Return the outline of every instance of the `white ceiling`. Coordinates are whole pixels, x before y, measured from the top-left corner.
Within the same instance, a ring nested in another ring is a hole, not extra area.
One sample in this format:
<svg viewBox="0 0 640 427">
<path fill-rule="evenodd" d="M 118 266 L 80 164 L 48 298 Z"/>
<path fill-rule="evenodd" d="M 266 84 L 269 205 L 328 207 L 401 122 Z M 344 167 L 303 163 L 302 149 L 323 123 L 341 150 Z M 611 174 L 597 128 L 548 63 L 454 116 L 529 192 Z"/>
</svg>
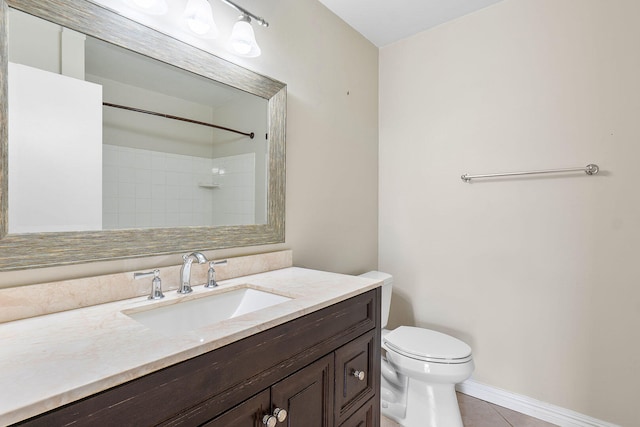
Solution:
<svg viewBox="0 0 640 427">
<path fill-rule="evenodd" d="M 440 24 L 489 6 L 503 0 L 318 0 L 334 13 L 378 47 L 382 47 Z"/>
</svg>

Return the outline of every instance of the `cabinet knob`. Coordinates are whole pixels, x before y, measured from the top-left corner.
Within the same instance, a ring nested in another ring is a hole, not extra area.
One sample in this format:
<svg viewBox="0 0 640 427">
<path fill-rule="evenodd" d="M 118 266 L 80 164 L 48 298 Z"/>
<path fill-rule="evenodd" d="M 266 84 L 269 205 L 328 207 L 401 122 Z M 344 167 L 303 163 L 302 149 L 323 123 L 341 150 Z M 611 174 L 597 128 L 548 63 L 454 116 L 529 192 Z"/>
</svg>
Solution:
<svg viewBox="0 0 640 427">
<path fill-rule="evenodd" d="M 286 410 L 279 408 L 275 408 L 272 415 L 265 415 L 262 421 L 264 426 L 271 427 L 275 427 L 277 423 L 285 422 L 288 414 Z"/>
<path fill-rule="evenodd" d="M 352 375 L 361 381 L 365 380 L 366 376 L 366 375 L 364 371 L 354 370 L 352 371 Z"/>
<path fill-rule="evenodd" d="M 264 426 L 271 427 L 275 427 L 277 423 L 277 419 L 275 416 L 271 415 L 265 415 L 262 421 Z"/>
<path fill-rule="evenodd" d="M 286 419 L 288 414 L 286 410 L 281 408 L 276 408 L 273 413 L 273 416 L 275 416 L 278 422 L 284 422 Z"/>
</svg>

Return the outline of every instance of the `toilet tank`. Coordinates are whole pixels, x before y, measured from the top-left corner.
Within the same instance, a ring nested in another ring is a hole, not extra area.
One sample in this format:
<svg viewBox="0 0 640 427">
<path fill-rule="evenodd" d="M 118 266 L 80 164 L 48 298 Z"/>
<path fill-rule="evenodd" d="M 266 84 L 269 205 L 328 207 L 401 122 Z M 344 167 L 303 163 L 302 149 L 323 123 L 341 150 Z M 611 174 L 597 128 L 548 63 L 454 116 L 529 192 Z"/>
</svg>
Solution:
<svg viewBox="0 0 640 427">
<path fill-rule="evenodd" d="M 364 277 L 378 280 L 383 281 L 382 290 L 381 313 L 381 327 L 385 328 L 387 324 L 390 307 L 392 292 L 393 276 L 389 274 L 377 271 L 371 271 L 360 275 L 360 277 Z"/>
</svg>

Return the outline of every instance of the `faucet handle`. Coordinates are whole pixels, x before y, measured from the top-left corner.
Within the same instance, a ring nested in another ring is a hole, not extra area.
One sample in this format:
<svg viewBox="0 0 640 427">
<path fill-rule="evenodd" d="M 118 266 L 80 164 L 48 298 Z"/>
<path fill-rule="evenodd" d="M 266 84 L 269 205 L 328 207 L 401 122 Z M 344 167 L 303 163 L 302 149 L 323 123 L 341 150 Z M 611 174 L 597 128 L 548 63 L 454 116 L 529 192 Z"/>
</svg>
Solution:
<svg viewBox="0 0 640 427">
<path fill-rule="evenodd" d="M 162 292 L 162 288 L 160 276 L 160 269 L 154 269 L 153 271 L 144 273 L 140 272 L 134 273 L 134 279 L 137 279 L 149 277 L 153 275 L 154 277 L 152 281 L 152 286 L 150 294 L 148 299 L 155 300 L 165 298 Z"/>
<path fill-rule="evenodd" d="M 227 265 L 227 260 L 223 260 L 219 261 L 209 261 L 208 279 L 207 283 L 204 288 L 214 288 L 218 286 L 217 282 L 216 281 L 216 273 L 214 267 L 214 266 L 219 265 Z"/>
<path fill-rule="evenodd" d="M 150 272 L 138 272 L 134 273 L 134 279 L 139 279 L 148 277 L 155 276 L 155 272 L 157 271 L 159 275 L 159 270 L 157 269 Z"/>
</svg>

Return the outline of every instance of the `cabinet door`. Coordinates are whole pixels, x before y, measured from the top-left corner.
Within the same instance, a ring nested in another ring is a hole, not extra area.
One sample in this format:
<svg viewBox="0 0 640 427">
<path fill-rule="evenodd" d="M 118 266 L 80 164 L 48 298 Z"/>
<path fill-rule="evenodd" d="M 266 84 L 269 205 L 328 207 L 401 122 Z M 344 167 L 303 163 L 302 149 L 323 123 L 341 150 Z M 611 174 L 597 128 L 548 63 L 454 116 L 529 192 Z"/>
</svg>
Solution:
<svg viewBox="0 0 640 427">
<path fill-rule="evenodd" d="M 290 427 L 333 427 L 333 396 L 334 376 L 333 353 L 317 361 L 274 385 L 271 390 L 272 409 L 278 408 L 285 409 L 288 413 L 286 420 L 280 425 Z"/>
<path fill-rule="evenodd" d="M 258 427 L 263 425 L 262 420 L 264 415 L 269 413 L 270 405 L 270 390 L 266 390 L 242 403 L 203 425 L 207 427 Z"/>
<path fill-rule="evenodd" d="M 372 427 L 379 426 L 378 415 L 376 412 L 375 398 L 371 399 L 346 420 L 340 427 Z"/>
<path fill-rule="evenodd" d="M 336 375 L 336 425 L 340 425 L 345 419 L 350 417 L 359 407 L 374 396 L 379 388 L 379 365 L 380 361 L 379 346 L 375 331 L 371 331 L 335 351 Z"/>
</svg>

